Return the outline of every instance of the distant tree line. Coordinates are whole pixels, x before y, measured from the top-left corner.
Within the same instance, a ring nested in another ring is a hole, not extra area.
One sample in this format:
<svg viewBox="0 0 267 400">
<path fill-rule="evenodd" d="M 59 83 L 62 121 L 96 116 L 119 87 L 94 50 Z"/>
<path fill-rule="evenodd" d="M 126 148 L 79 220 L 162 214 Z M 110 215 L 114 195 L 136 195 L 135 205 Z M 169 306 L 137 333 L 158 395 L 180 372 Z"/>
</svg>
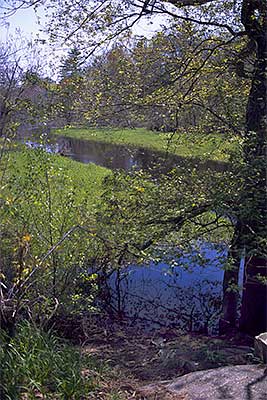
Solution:
<svg viewBox="0 0 267 400">
<path fill-rule="evenodd" d="M 73 47 L 62 61 L 60 69 L 59 94 L 62 104 L 62 112 L 67 124 L 84 124 L 100 126 L 129 127 L 145 127 L 157 131 L 196 130 L 203 133 L 213 133 L 216 125 L 216 133 L 236 133 L 241 131 L 245 116 L 245 95 L 248 89 L 247 82 L 236 76 L 239 61 L 238 48 L 234 43 L 228 50 L 228 60 L 221 54 L 220 47 L 223 43 L 223 38 L 214 37 L 210 39 L 202 38 L 203 45 L 199 45 L 199 37 L 194 38 L 193 26 L 185 23 L 182 30 L 179 26 L 174 26 L 158 33 L 150 39 L 134 37 L 117 43 L 88 62 L 78 47 Z"/>
</svg>

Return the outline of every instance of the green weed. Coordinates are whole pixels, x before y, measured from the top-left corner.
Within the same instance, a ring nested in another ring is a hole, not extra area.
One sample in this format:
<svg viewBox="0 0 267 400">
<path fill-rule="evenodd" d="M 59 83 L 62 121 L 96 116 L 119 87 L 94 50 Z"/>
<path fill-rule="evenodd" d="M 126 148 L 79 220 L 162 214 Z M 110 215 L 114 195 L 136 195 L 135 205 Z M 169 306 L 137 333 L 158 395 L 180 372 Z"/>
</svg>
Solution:
<svg viewBox="0 0 267 400">
<path fill-rule="evenodd" d="M 18 328 L 16 336 L 9 341 L 2 331 L 1 336 L 0 358 L 1 370 L 1 375 L 0 392 L 3 399 L 12 400 L 20 399 L 24 394 L 28 399 L 35 398 L 39 394 L 46 398 L 51 398 L 52 395 L 62 399 L 81 399 L 86 390 L 86 385 L 81 376 L 81 360 L 80 353 L 75 349 L 65 344 L 60 343 L 58 339 L 50 333 L 44 332 L 39 329 L 33 327 L 28 323 L 22 323 Z"/>
<path fill-rule="evenodd" d="M 50 332 L 45 332 L 25 321 L 18 325 L 15 337 L 10 339 L 4 332 L 0 330 L 0 396 L 1 400 L 28 400 L 40 398 L 50 400 L 70 400 L 95 399 L 122 399 L 121 394 L 111 386 L 109 390 L 99 397 L 99 393 L 102 393 L 102 384 L 114 380 L 114 374 L 110 367 L 105 363 L 101 363 L 88 354 L 83 354 L 75 347 L 68 345 L 68 343 L 56 337 Z"/>
</svg>

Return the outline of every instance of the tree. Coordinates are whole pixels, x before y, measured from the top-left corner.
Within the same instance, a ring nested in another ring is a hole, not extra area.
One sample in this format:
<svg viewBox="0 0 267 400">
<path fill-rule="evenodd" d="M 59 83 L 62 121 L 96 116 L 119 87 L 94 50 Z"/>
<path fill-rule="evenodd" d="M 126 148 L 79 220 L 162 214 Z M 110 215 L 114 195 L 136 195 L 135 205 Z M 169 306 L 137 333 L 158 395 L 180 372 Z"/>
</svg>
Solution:
<svg viewBox="0 0 267 400">
<path fill-rule="evenodd" d="M 235 327 L 236 320 L 235 293 L 231 291 L 231 287 L 236 285 L 240 261 L 245 248 L 246 277 L 242 307 L 241 328 L 250 333 L 254 334 L 266 329 L 266 289 L 258 283 L 265 280 L 267 267 L 265 250 L 267 217 L 266 192 L 266 128 L 267 120 L 266 91 L 267 47 L 266 40 L 267 6 L 265 0 L 250 0 L 218 2 L 214 0 L 170 0 L 162 1 L 126 0 L 121 2 L 96 1 L 81 5 L 68 2 L 55 9 L 55 14 L 50 26 L 52 36 L 64 37 L 67 41 L 85 38 L 84 44 L 87 48 L 89 53 L 99 47 L 105 39 L 110 40 L 124 33 L 143 18 L 151 18 L 155 15 L 171 18 L 180 27 L 185 20 L 193 27 L 192 35 L 197 35 L 197 29 L 202 32 L 194 52 L 195 68 L 189 76 L 189 87 L 192 93 L 199 79 L 198 74 L 206 65 L 214 51 L 220 49 L 224 55 L 224 62 L 229 62 L 234 56 L 228 50 L 235 41 L 240 45 L 239 58 L 237 64 L 238 73 L 245 70 L 246 55 L 249 51 L 255 55 L 246 110 L 246 117 L 242 133 L 242 191 L 237 203 L 232 209 L 232 214 L 236 220 L 235 231 L 229 255 L 233 269 L 225 273 L 224 321 L 223 330 Z M 211 50 L 205 52 L 206 44 L 210 42 L 213 37 Z M 55 7 L 56 1 L 50 0 L 49 4 Z M 19 5 L 32 3 L 23 0 Z"/>
<path fill-rule="evenodd" d="M 84 79 L 85 89 L 81 95 L 82 103 L 80 110 L 80 115 L 86 115 L 89 120 L 99 125 L 139 127 L 143 126 L 159 131 L 173 132 L 177 131 L 176 139 L 182 131 L 189 133 L 197 130 L 203 133 L 213 133 L 216 124 L 216 134 L 237 133 L 241 131 L 244 118 L 244 94 L 247 90 L 246 82 L 242 82 L 240 78 L 236 79 L 234 71 L 229 69 L 222 61 L 223 57 L 218 49 L 214 50 L 214 46 L 220 43 L 216 37 L 212 38 L 207 42 L 204 37 L 192 40 L 192 26 L 184 23 L 182 27 L 174 26 L 158 33 L 150 39 L 140 38 L 131 38 L 116 44 L 96 57 L 92 63 L 85 69 Z M 202 52 L 197 65 L 194 55 L 195 49 L 201 39 L 205 48 L 199 48 Z M 195 77 L 198 65 L 204 61 L 207 61 L 198 72 L 196 81 L 194 85 L 190 76 Z M 236 46 L 232 44 L 230 51 L 237 52 Z"/>
<path fill-rule="evenodd" d="M 70 49 L 66 58 L 63 58 L 60 67 L 60 75 L 61 79 L 79 77 L 82 73 L 81 62 L 80 57 L 81 59 L 81 54 L 80 50 L 76 47 Z"/>
<path fill-rule="evenodd" d="M 27 42 L 25 39 L 20 37 L 15 40 L 9 39 L 9 41 L 0 45 L 0 69 L 1 73 L 0 92 L 0 136 L 5 137 L 13 138 L 19 133 L 24 134 L 36 128 L 41 129 L 42 124 L 47 123 L 48 109 L 52 121 L 54 95 L 53 82 L 51 79 L 44 77 L 41 71 L 40 58 L 37 54 L 40 50 L 37 46 Z"/>
<path fill-rule="evenodd" d="M 69 125 L 74 122 L 79 123 L 81 118 L 79 111 L 80 105 L 80 99 L 81 99 L 84 86 L 83 85 L 83 73 L 81 65 L 81 51 L 76 47 L 72 47 L 69 51 L 66 57 L 62 59 L 59 72 L 60 80 L 58 87 L 58 97 L 57 99 L 60 104 L 60 115 L 63 115 L 65 122 Z"/>
<path fill-rule="evenodd" d="M 246 118 L 246 131 L 244 149 L 245 174 L 243 213 L 239 215 L 240 227 L 239 236 L 247 252 L 246 261 L 247 280 L 245 286 L 245 293 L 242 306 L 241 328 L 248 330 L 250 325 L 255 324 L 251 332 L 255 333 L 260 329 L 266 328 L 266 308 L 264 302 L 266 294 L 265 288 L 257 286 L 257 277 L 266 277 L 267 262 L 264 244 L 266 237 L 267 206 L 266 197 L 266 188 L 267 112 L 267 40 L 266 32 L 267 20 L 267 7 L 266 2 L 244 1 L 242 5 L 241 20 L 249 39 L 255 46 L 256 59 L 254 65 L 254 72 L 251 84 L 251 88 L 248 100 Z M 258 322 L 261 317 L 263 322 Z"/>
<path fill-rule="evenodd" d="M 13 111 L 17 110 L 16 103 L 16 99 L 19 99 L 22 93 L 23 89 L 20 88 L 20 81 L 22 77 L 22 70 L 17 59 L 10 56 L 15 50 L 11 48 L 10 44 L 2 44 L 0 48 L 0 72 L 1 76 L 0 89 L 0 137 L 8 137 L 12 136 L 13 129 L 12 126 L 12 117 Z"/>
</svg>

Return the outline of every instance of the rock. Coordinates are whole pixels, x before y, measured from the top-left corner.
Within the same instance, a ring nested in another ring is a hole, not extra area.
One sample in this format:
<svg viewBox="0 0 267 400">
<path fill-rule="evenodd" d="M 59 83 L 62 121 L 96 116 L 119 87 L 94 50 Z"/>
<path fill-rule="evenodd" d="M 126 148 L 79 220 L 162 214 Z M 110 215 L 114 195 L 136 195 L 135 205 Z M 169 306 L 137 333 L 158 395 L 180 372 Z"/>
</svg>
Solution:
<svg viewBox="0 0 267 400">
<path fill-rule="evenodd" d="M 194 372 L 188 374 L 178 378 L 170 383 L 159 382 L 158 384 L 154 384 L 148 385 L 140 390 L 141 398 L 165 400 L 170 399 L 199 400 L 267 400 L 267 375 L 263 366 L 251 365 L 238 365 Z"/>
<path fill-rule="evenodd" d="M 192 359 L 192 351 L 190 354 L 184 350 L 180 349 L 162 349 L 159 353 L 160 362 L 161 362 L 165 369 L 172 370 L 177 370 L 178 369 L 183 370 L 183 373 L 187 373 L 196 371 L 204 368 L 201 368 L 201 364 L 189 358 L 191 357 Z"/>
<path fill-rule="evenodd" d="M 267 376 L 265 373 L 264 368 L 252 365 L 243 365 L 239 366 L 224 367 L 210 370 L 194 372 L 177 379 L 178 380 L 167 387 L 167 390 L 174 393 L 187 395 L 188 400 L 211 400 L 228 399 L 249 400 L 247 399 L 260 400 L 267 399 Z"/>
<path fill-rule="evenodd" d="M 255 337 L 255 341 L 254 345 L 255 349 L 255 355 L 261 359 L 266 365 L 267 363 L 267 332 L 265 332 Z"/>
</svg>

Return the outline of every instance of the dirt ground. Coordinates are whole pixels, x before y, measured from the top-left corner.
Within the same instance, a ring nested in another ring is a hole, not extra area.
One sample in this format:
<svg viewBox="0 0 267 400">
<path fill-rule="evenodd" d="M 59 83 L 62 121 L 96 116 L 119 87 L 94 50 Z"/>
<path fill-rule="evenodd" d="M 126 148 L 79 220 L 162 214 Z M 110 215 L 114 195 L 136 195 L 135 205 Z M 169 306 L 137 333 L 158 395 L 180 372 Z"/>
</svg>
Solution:
<svg viewBox="0 0 267 400">
<path fill-rule="evenodd" d="M 171 400 L 175 398 L 171 394 L 166 392 L 158 386 L 156 393 L 145 393 L 141 390 L 146 385 L 170 380 L 191 372 L 201 370 L 230 365 L 257 363 L 258 361 L 254 356 L 254 350 L 250 341 L 243 337 L 212 337 L 195 334 L 182 334 L 174 329 L 162 329 L 149 333 L 145 333 L 133 328 L 129 329 L 118 326 L 110 330 L 95 328 L 88 332 L 87 338 L 82 346 L 83 355 L 92 355 L 101 363 L 108 364 L 111 368 L 114 379 L 113 386 L 122 397 L 110 397 L 110 399 L 132 399 Z M 99 396 L 98 398 L 107 398 Z"/>
</svg>

